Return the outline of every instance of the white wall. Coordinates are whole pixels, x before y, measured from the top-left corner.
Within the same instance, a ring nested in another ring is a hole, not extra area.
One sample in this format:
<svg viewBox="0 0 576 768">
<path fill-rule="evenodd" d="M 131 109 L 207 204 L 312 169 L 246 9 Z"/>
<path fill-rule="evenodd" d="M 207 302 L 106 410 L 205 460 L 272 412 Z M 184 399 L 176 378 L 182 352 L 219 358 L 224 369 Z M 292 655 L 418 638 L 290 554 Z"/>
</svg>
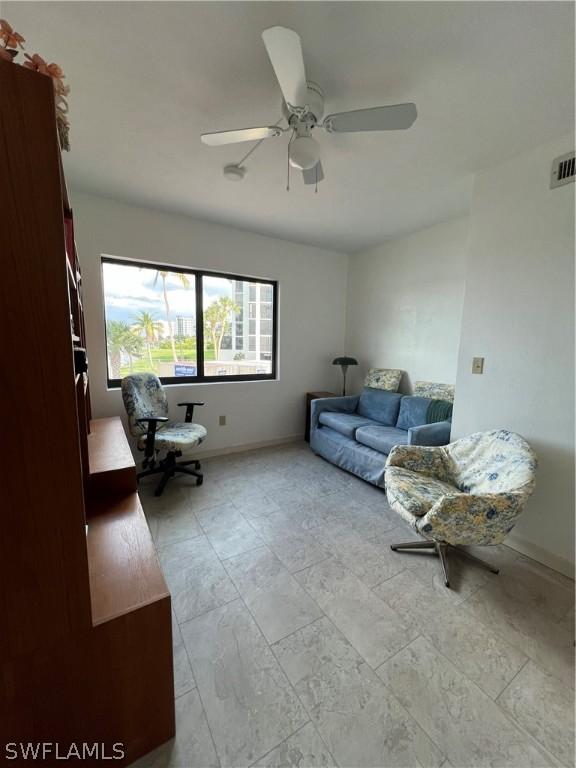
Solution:
<svg viewBox="0 0 576 768">
<path fill-rule="evenodd" d="M 108 390 L 106 383 L 106 359 L 100 263 L 100 254 L 229 272 L 279 281 L 279 380 L 275 381 L 182 385 L 167 387 L 172 418 L 183 417 L 183 411 L 175 403 L 189 399 L 204 400 L 206 405 L 196 416 L 208 428 L 208 438 L 202 448 L 209 451 L 304 435 L 305 391 L 319 389 L 332 389 L 339 384 L 338 373 L 331 364 L 332 357 L 342 353 L 344 340 L 347 261 L 346 255 L 257 235 L 180 216 L 174 216 L 80 193 L 72 192 L 76 237 L 82 270 L 93 417 L 125 415 L 119 390 Z M 226 427 L 218 427 L 219 415 L 227 415 Z"/>
<path fill-rule="evenodd" d="M 476 176 L 470 222 L 470 245 L 456 389 L 453 438 L 481 430 L 504 427 L 521 433 L 533 446 L 540 457 L 536 491 L 526 512 L 506 542 L 559 570 L 572 574 L 574 559 L 574 183 L 550 191 L 549 182 L 552 159 L 573 149 L 574 137 L 568 135 Z M 472 356 L 485 356 L 484 375 L 471 374 Z"/>
<path fill-rule="evenodd" d="M 414 381 L 420 379 L 455 384 L 464 288 L 468 221 L 462 218 L 439 224 L 399 239 L 393 240 L 362 253 L 351 256 L 348 287 L 346 352 L 360 361 L 351 378 L 354 388 L 358 389 L 369 367 L 399 368 L 405 372 L 401 385 L 401 391 L 410 392 Z"/>
</svg>

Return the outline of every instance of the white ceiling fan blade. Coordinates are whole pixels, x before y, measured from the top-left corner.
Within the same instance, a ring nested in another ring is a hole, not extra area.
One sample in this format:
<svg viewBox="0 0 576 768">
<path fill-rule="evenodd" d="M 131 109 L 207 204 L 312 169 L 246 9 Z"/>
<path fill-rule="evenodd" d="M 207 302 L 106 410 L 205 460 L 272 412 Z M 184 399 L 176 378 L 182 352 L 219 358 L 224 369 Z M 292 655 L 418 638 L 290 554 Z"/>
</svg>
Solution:
<svg viewBox="0 0 576 768">
<path fill-rule="evenodd" d="M 325 178 L 324 175 L 322 166 L 321 161 L 318 161 L 317 165 L 310 169 L 302 171 L 303 180 L 305 185 L 314 185 L 321 182 Z"/>
<path fill-rule="evenodd" d="M 293 107 L 305 107 L 307 99 L 307 84 L 303 57 L 300 36 L 292 30 L 281 26 L 274 26 L 263 31 L 262 38 L 286 103 Z"/>
<path fill-rule="evenodd" d="M 259 127 L 225 131 L 205 134 L 200 135 L 202 142 L 211 146 L 217 146 L 250 141 L 260 141 L 269 138 L 278 137 L 284 133 L 284 129 L 277 126 L 270 126 L 268 127 Z"/>
<path fill-rule="evenodd" d="M 202 142 L 211 146 L 218 146 L 249 141 L 257 141 L 280 136 L 285 131 L 277 126 L 271 126 L 267 127 L 259 127 L 225 131 L 200 135 Z"/>
<path fill-rule="evenodd" d="M 402 104 L 377 107 L 332 114 L 326 117 L 322 126 L 329 132 L 350 132 L 373 131 L 396 130 L 407 129 L 413 124 L 417 116 L 416 106 L 412 102 Z"/>
</svg>

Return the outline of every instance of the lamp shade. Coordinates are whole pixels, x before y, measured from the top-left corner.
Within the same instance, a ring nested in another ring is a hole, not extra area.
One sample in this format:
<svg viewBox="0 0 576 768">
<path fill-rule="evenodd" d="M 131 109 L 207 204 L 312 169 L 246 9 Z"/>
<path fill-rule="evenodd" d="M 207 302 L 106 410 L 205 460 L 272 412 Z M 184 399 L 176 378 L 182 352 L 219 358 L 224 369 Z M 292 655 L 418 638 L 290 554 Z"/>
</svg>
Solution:
<svg viewBox="0 0 576 768">
<path fill-rule="evenodd" d="M 343 356 L 335 358 L 332 362 L 333 365 L 344 365 L 348 366 L 353 365 L 358 365 L 358 361 L 352 357 Z"/>
</svg>

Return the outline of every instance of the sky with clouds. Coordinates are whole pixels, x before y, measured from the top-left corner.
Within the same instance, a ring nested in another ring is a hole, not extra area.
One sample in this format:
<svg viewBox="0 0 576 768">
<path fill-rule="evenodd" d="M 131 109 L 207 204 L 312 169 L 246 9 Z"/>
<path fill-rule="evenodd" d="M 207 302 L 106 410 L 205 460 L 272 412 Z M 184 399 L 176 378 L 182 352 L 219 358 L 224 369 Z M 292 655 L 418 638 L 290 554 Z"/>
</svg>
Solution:
<svg viewBox="0 0 576 768">
<path fill-rule="evenodd" d="M 133 323 L 138 312 L 143 310 L 151 313 L 158 320 L 166 320 L 161 277 L 156 278 L 157 270 L 104 262 L 103 267 L 104 290 L 106 311 L 106 319 Z M 177 275 L 169 274 L 166 281 L 169 305 L 172 319 L 179 317 L 195 317 L 195 300 L 194 275 L 188 275 L 190 286 L 185 289 L 179 281 Z M 222 296 L 232 297 L 232 283 L 229 279 L 206 276 L 203 280 L 205 307 Z"/>
</svg>

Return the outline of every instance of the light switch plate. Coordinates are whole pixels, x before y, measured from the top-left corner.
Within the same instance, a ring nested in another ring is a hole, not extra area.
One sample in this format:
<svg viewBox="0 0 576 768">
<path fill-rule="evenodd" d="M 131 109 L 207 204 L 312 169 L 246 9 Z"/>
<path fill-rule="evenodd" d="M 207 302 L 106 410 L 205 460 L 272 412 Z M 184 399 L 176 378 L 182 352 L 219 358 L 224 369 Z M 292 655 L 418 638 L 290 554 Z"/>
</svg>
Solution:
<svg viewBox="0 0 576 768">
<path fill-rule="evenodd" d="M 483 374 L 484 362 L 484 357 L 474 357 L 472 363 L 472 374 Z"/>
</svg>

